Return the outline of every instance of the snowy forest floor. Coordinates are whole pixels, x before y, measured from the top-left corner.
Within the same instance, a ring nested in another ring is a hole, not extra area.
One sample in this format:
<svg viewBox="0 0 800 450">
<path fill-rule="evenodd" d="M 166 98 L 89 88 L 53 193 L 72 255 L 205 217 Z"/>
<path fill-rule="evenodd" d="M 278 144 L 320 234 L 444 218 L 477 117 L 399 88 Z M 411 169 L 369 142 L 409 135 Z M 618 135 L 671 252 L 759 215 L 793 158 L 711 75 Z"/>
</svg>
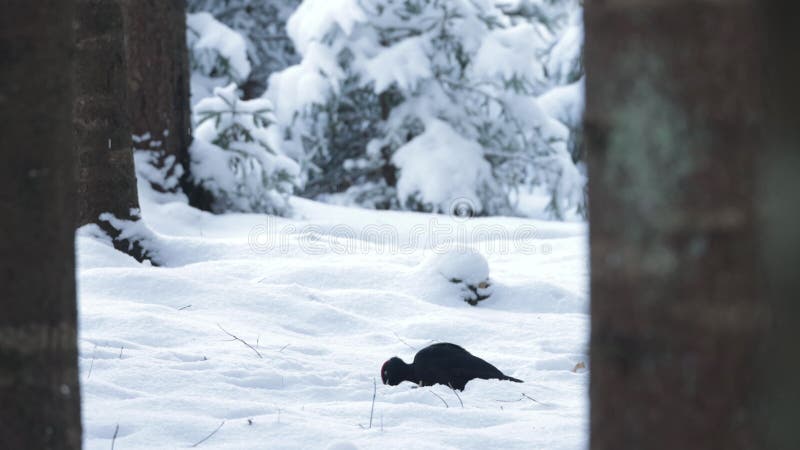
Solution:
<svg viewBox="0 0 800 450">
<path fill-rule="evenodd" d="M 180 202 L 158 203 L 142 198 L 143 218 L 155 233 L 165 268 L 140 264 L 96 238 L 80 233 L 77 239 L 80 324 L 80 362 L 86 449 L 119 449 L 187 448 L 207 437 L 197 448 L 232 449 L 296 448 L 301 449 L 467 449 L 585 449 L 588 428 L 587 371 L 572 369 L 586 357 L 588 330 L 586 225 L 578 223 L 561 223 L 512 218 L 459 219 L 425 214 L 361 210 L 293 198 L 296 220 L 239 214 L 215 216 L 195 210 Z M 418 349 L 440 340 L 456 343 L 526 383 L 474 380 L 459 397 L 444 385 L 413 389 L 411 384 L 382 386 L 379 371 L 384 360 L 396 355 L 409 362 Z M 450 239 L 468 242 L 488 259 L 494 294 L 474 308 L 461 300 L 459 288 L 442 277 L 430 262 L 433 250 Z M 371 430 L 369 426 L 374 381 L 378 381 Z"/>
</svg>

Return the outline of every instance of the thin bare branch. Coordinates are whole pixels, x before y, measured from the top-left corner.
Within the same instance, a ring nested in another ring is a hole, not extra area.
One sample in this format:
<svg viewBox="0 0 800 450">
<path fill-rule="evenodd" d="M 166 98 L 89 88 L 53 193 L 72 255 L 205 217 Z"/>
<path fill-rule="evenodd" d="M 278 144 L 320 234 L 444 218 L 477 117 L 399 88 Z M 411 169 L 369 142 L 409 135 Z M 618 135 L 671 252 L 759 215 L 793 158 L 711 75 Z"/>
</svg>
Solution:
<svg viewBox="0 0 800 450">
<path fill-rule="evenodd" d="M 90 363 L 90 367 L 87 376 L 87 380 L 90 378 L 92 373 L 94 361 L 95 361 L 97 346 L 97 344 L 95 344 L 93 350 L 92 358 Z"/>
<path fill-rule="evenodd" d="M 117 424 L 115 428 L 114 434 L 113 434 L 111 442 L 111 450 L 114 450 L 115 445 L 115 441 L 118 435 L 119 428 L 119 424 Z"/>
<path fill-rule="evenodd" d="M 452 391 L 458 399 L 462 408 L 464 407 L 464 405 L 462 400 L 456 389 L 453 388 L 452 385 L 449 385 Z"/>
<path fill-rule="evenodd" d="M 369 427 L 371 430 L 372 426 L 373 418 L 375 401 L 376 397 L 376 393 L 377 387 L 375 378 L 373 378 L 373 392 L 371 408 L 369 424 Z"/>
<path fill-rule="evenodd" d="M 432 391 L 427 391 L 438 398 L 443 402 L 447 409 L 449 406 L 445 400 L 439 395 Z"/>
<path fill-rule="evenodd" d="M 541 405 L 543 405 L 545 404 L 531 397 L 524 393 L 522 393 L 522 395 L 523 397 L 528 399 L 532 401 Z"/>
<path fill-rule="evenodd" d="M 512 400 L 508 400 L 500 399 L 494 400 L 497 402 L 506 403 L 510 403 L 519 402 L 523 400 L 525 398 L 521 397 L 518 399 Z"/>
<path fill-rule="evenodd" d="M 262 354 L 254 347 L 250 344 L 244 340 L 238 337 L 227 331 L 218 324 L 217 323 L 218 328 L 228 335 L 229 336 L 234 340 L 242 342 L 243 344 L 255 352 L 259 358 L 263 358 Z"/>
<path fill-rule="evenodd" d="M 393 333 L 398 340 L 405 345 L 411 349 L 415 351 L 419 350 L 409 344 L 404 340 L 395 332 L 393 332 Z"/>
<path fill-rule="evenodd" d="M 189 447 L 193 448 L 197 447 L 201 444 L 209 439 L 219 431 L 225 423 L 224 419 L 218 427 L 207 436 Z"/>
</svg>

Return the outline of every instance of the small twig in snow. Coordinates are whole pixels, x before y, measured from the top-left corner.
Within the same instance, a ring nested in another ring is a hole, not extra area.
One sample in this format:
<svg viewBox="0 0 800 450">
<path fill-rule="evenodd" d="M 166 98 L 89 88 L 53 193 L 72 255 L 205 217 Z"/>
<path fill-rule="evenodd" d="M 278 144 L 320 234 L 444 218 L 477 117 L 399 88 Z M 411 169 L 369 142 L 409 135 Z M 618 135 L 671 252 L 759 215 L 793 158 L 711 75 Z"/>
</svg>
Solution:
<svg viewBox="0 0 800 450">
<path fill-rule="evenodd" d="M 449 385 L 452 391 L 458 399 L 462 408 L 464 407 L 463 401 L 458 393 L 452 386 L 453 385 Z"/>
<path fill-rule="evenodd" d="M 358 424 L 360 428 L 365 429 L 371 429 L 372 427 L 374 411 L 374 407 L 377 387 L 375 378 L 373 378 L 373 394 L 371 407 L 369 424 L 366 428 L 363 424 Z"/>
<path fill-rule="evenodd" d="M 291 344 L 287 344 L 285 345 L 277 352 L 281 353 Z"/>
<path fill-rule="evenodd" d="M 119 428 L 119 424 L 117 424 L 115 428 L 114 434 L 113 434 L 111 442 L 111 450 L 114 450 L 115 442 L 116 439 L 118 434 Z"/>
<path fill-rule="evenodd" d="M 417 351 L 417 348 L 414 347 L 409 344 L 404 340 L 395 332 L 393 332 L 393 333 L 398 340 L 402 343 L 409 347 L 411 349 L 415 351 Z"/>
<path fill-rule="evenodd" d="M 517 402 L 521 401 L 525 399 L 531 400 L 531 401 L 541 405 L 546 406 L 546 404 L 539 401 L 531 397 L 524 393 L 521 393 L 522 397 L 518 399 L 512 400 L 507 400 L 499 399 L 494 401 L 505 403 L 510 403 Z"/>
<path fill-rule="evenodd" d="M 372 427 L 374 409 L 376 394 L 377 387 L 375 378 L 373 378 L 373 392 L 371 408 L 369 426 L 370 430 Z"/>
<path fill-rule="evenodd" d="M 197 447 L 201 444 L 210 438 L 219 431 L 225 423 L 224 419 L 218 427 L 207 436 L 189 447 L 193 448 Z"/>
<path fill-rule="evenodd" d="M 121 346 L 120 350 L 119 359 L 122 359 L 123 352 L 124 348 L 124 346 Z"/>
<path fill-rule="evenodd" d="M 92 360 L 91 358 L 90 367 L 87 376 L 87 381 L 91 376 L 92 372 L 96 354 L 97 345 L 96 343 L 93 349 Z"/>
<path fill-rule="evenodd" d="M 263 359 L 263 357 L 261 353 L 254 347 L 250 344 L 248 343 L 244 340 L 234 335 L 227 331 L 218 324 L 217 325 L 220 329 L 234 340 L 242 342 L 245 345 L 256 353 L 258 357 Z"/>
<path fill-rule="evenodd" d="M 178 310 L 184 310 L 189 308 L 193 306 L 190 304 L 188 305 L 186 305 L 182 307 L 178 308 Z"/>
<path fill-rule="evenodd" d="M 528 399 L 532 401 L 541 405 L 543 405 L 545 404 L 531 397 L 524 393 L 522 393 L 522 395 L 523 397 Z"/>
<path fill-rule="evenodd" d="M 500 399 L 494 401 L 505 403 L 510 403 L 522 401 L 525 398 L 521 397 L 519 399 L 511 400 L 506 400 Z"/>
<path fill-rule="evenodd" d="M 432 391 L 427 391 L 438 398 L 443 402 L 447 409 L 449 406 L 445 400 L 439 395 Z"/>
</svg>

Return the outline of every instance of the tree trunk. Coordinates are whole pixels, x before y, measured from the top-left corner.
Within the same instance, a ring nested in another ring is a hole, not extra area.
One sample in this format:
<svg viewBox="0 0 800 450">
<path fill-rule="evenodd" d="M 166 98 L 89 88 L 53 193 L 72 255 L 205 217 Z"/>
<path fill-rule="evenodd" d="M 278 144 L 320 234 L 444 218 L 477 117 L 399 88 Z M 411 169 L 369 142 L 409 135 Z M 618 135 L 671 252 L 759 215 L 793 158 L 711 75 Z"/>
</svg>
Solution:
<svg viewBox="0 0 800 450">
<path fill-rule="evenodd" d="M 133 165 L 130 121 L 127 108 L 126 64 L 123 44 L 124 40 L 122 15 L 119 0 L 76 0 L 77 7 L 75 24 L 76 40 L 75 86 L 76 94 L 74 114 L 77 152 L 79 157 L 79 210 L 78 225 L 98 222 L 100 214 L 109 212 L 122 219 L 130 219 L 137 216 L 130 211 L 138 208 L 137 188 Z"/>
<path fill-rule="evenodd" d="M 0 146 L 4 151 L 4 160 L 0 167 L 0 203 L 3 213 L 0 221 L 0 269 L 0 304 L 0 449 L 61 449 L 76 450 L 81 448 L 81 424 L 76 321 L 77 317 L 74 270 L 74 219 L 75 207 L 74 161 L 72 151 L 72 104 L 71 69 L 73 42 L 72 20 L 74 4 L 72 0 L 44 0 L 33 4 L 24 0 L 12 0 L 4 3 L 0 21 L 0 51 L 3 55 L 0 73 Z"/>
<path fill-rule="evenodd" d="M 161 170 L 164 180 L 148 180 L 155 189 L 162 192 L 177 192 L 180 188 L 178 182 L 189 170 L 189 146 L 191 142 L 190 103 L 190 80 L 188 52 L 186 40 L 186 0 L 123 0 L 125 20 L 127 75 L 130 113 L 135 149 L 152 151 L 151 163 Z"/>
<path fill-rule="evenodd" d="M 591 449 L 749 449 L 763 447 L 763 436 L 757 422 L 757 361 L 767 322 L 767 306 L 758 293 L 755 202 L 756 155 L 763 144 L 761 37 L 761 24 L 755 0 L 730 2 L 702 1 L 611 0 L 585 3 L 587 95 L 585 123 L 589 165 L 592 317 L 591 346 Z"/>
<path fill-rule="evenodd" d="M 800 343 L 800 303 L 797 296 L 800 291 L 800 278 L 797 273 L 800 266 L 800 211 L 797 207 L 797 194 L 800 190 L 800 96 L 800 53 L 797 46 L 800 41 L 800 27 L 797 22 L 800 15 L 800 3 L 777 0 L 765 1 L 768 24 L 766 52 L 762 67 L 769 68 L 766 93 L 769 105 L 767 127 L 768 145 L 761 151 L 759 202 L 761 244 L 761 259 L 764 263 L 764 293 L 772 309 L 768 345 L 762 363 L 766 414 L 764 419 L 768 434 L 767 448 L 771 450 L 795 450 L 800 448 L 800 429 L 797 425 L 797 409 L 800 402 L 797 375 L 800 371 L 800 360 L 797 356 Z"/>
<path fill-rule="evenodd" d="M 127 100 L 127 70 L 124 49 L 123 16 L 120 0 L 76 0 L 75 34 L 76 44 L 74 122 L 76 152 L 78 156 L 78 226 L 94 222 L 113 238 L 115 247 L 141 260 L 148 256 L 138 241 L 120 237 L 120 232 L 106 218 L 101 220 L 101 214 L 110 213 L 117 219 L 136 222 L 140 219 L 137 187 L 132 152 L 131 128 Z"/>
</svg>

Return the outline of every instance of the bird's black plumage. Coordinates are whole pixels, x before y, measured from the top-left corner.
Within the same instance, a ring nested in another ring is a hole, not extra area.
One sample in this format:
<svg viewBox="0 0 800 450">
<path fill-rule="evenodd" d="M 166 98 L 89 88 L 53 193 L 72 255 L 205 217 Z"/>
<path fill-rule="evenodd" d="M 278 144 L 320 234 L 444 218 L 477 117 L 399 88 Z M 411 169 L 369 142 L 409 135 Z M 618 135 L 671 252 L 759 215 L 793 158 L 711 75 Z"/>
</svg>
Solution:
<svg viewBox="0 0 800 450">
<path fill-rule="evenodd" d="M 394 357 L 385 362 L 380 370 L 383 384 L 396 385 L 404 381 L 410 381 L 422 386 L 428 386 L 436 384 L 442 384 L 458 390 L 463 390 L 467 382 L 475 378 L 508 380 L 521 383 L 522 381 L 504 374 L 494 366 L 457 345 L 449 343 L 437 343 L 422 349 L 415 356 L 412 364 L 407 364 L 398 357 Z"/>
</svg>

